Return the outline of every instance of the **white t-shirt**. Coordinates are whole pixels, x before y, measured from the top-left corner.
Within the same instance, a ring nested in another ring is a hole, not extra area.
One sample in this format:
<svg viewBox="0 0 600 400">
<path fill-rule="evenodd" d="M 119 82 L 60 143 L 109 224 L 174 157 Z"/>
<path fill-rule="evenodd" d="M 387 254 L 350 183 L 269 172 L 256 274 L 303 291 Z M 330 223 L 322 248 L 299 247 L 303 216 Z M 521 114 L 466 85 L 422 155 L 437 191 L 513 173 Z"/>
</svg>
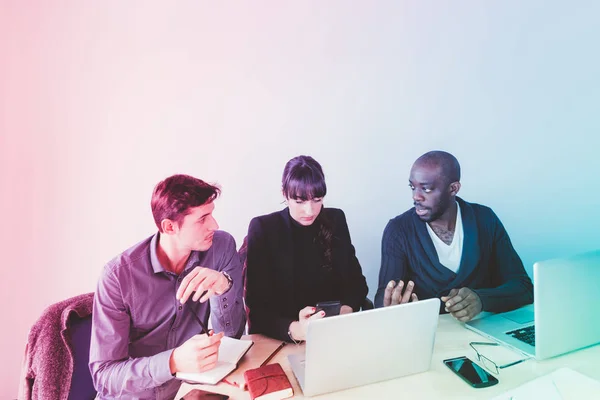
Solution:
<svg viewBox="0 0 600 400">
<path fill-rule="evenodd" d="M 452 271 L 456 273 L 460 267 L 463 245 L 463 228 L 461 212 L 459 205 L 457 201 L 457 212 L 454 236 L 450 245 L 448 245 L 441 240 L 426 222 L 427 229 L 435 247 L 440 263 Z"/>
</svg>

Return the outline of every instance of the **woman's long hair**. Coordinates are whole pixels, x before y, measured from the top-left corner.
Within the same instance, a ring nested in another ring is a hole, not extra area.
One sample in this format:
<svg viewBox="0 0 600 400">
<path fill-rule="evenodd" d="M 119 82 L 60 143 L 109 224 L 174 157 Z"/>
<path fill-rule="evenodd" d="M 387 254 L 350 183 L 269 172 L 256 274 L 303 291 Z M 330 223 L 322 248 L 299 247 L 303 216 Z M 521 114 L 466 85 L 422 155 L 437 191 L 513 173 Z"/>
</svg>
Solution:
<svg viewBox="0 0 600 400">
<path fill-rule="evenodd" d="M 286 198 L 296 200 L 309 201 L 315 198 L 321 198 L 325 196 L 327 191 L 324 175 L 321 165 L 312 157 L 303 155 L 292 158 L 288 161 L 284 169 L 282 180 L 282 190 L 283 194 Z M 324 268 L 331 269 L 332 265 L 332 254 L 333 228 L 322 209 L 315 221 L 318 225 L 318 233 L 316 238 L 317 242 L 323 251 Z"/>
</svg>

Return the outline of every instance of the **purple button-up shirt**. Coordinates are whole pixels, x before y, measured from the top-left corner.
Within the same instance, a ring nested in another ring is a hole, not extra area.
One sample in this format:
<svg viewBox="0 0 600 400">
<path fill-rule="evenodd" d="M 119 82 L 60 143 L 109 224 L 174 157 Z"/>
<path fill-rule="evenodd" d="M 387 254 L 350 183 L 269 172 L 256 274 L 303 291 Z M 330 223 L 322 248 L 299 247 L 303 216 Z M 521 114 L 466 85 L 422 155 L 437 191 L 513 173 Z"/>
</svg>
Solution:
<svg viewBox="0 0 600 400">
<path fill-rule="evenodd" d="M 208 327 L 209 314 L 215 332 L 223 331 L 227 336 L 239 338 L 243 334 L 245 323 L 245 314 L 242 297 L 243 293 L 242 268 L 233 237 L 225 232 L 216 230 L 211 248 L 204 252 L 192 252 L 181 275 L 166 271 L 157 258 L 156 251 L 158 233 L 125 251 L 106 265 L 99 280 L 94 301 L 89 365 L 98 399 L 173 399 L 181 383 L 171 375 L 169 361 L 172 351 L 194 335 L 201 333 L 202 328 L 192 312 Z M 233 281 L 232 287 L 220 296 L 213 296 L 208 303 L 192 302 L 191 297 L 183 307 L 175 297 L 183 277 L 197 266 L 228 272 Z"/>
</svg>

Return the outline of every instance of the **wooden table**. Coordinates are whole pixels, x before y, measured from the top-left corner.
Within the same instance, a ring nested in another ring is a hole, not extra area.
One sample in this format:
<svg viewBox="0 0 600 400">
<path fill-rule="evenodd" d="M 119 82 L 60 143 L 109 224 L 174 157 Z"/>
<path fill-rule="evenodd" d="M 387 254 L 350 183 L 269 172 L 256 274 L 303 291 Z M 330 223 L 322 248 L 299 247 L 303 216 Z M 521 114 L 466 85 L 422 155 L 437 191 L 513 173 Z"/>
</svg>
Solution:
<svg viewBox="0 0 600 400">
<path fill-rule="evenodd" d="M 562 367 L 568 367 L 600 381 L 600 345 L 595 346 L 562 356 L 543 361 L 530 360 L 502 370 L 498 377 L 499 383 L 492 387 L 481 389 L 472 388 L 455 375 L 441 362 L 445 359 L 465 355 L 476 362 L 476 355 L 468 344 L 472 341 L 488 341 L 487 339 L 467 329 L 449 315 L 440 315 L 431 367 L 429 371 L 422 373 L 318 396 L 310 397 L 317 399 L 429 399 L 488 399 Z M 250 335 L 243 337 L 255 341 L 254 345 L 242 360 L 237 369 L 228 376 L 227 380 L 238 383 L 243 382 L 243 372 L 248 369 L 258 367 L 281 342 L 261 335 Z M 304 351 L 304 345 L 287 344 L 270 362 L 277 362 L 281 364 L 293 386 L 295 398 L 304 398 L 301 390 L 287 359 L 287 355 Z M 221 382 L 217 386 L 182 384 L 176 399 L 180 399 L 183 395 L 195 387 L 226 394 L 232 399 L 250 399 L 249 393 L 238 388 Z M 600 392 L 592 398 L 585 394 L 585 398 L 600 399 Z"/>
</svg>

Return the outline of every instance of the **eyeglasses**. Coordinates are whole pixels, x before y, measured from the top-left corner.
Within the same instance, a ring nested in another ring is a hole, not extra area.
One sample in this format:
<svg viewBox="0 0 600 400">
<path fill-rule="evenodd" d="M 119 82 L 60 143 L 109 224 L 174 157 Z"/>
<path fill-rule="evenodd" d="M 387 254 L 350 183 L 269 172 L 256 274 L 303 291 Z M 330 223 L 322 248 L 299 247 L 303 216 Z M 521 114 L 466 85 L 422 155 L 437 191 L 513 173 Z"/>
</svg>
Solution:
<svg viewBox="0 0 600 400">
<path fill-rule="evenodd" d="M 469 344 L 474 351 L 476 352 L 478 360 L 492 373 L 499 374 L 501 369 L 507 368 L 511 366 L 515 365 L 528 360 L 530 357 L 523 359 L 519 360 L 503 365 L 497 365 L 496 363 L 485 356 L 479 353 L 475 346 L 477 345 L 488 346 L 499 346 L 499 343 L 479 342 L 470 342 Z"/>
</svg>

